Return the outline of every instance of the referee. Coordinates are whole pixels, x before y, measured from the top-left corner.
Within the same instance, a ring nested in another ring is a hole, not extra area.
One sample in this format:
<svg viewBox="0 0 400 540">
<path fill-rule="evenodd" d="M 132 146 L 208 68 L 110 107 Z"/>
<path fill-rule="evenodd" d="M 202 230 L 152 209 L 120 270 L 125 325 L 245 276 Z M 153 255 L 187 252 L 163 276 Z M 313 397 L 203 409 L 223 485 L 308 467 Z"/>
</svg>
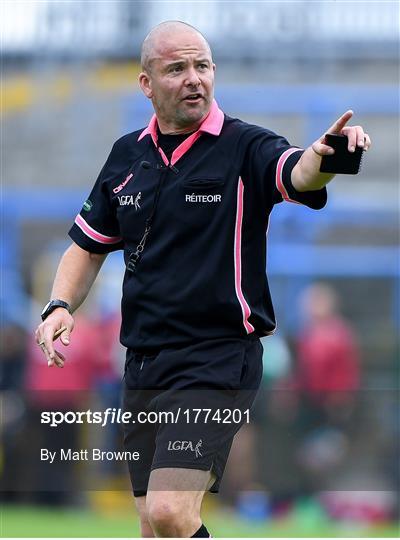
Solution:
<svg viewBox="0 0 400 540">
<path fill-rule="evenodd" d="M 35 337 L 50 366 L 64 367 L 65 357 L 53 348 L 54 335 L 64 327 L 60 341 L 68 346 L 74 324 L 73 314 L 86 297 L 108 253 L 123 249 L 126 268 L 123 285 L 121 343 L 127 348 L 123 399 L 125 411 L 185 412 L 185 417 L 170 423 L 135 423 L 123 425 L 125 450 L 140 451 L 140 460 L 128 464 L 143 537 L 210 537 L 200 517 L 201 501 L 206 490 L 217 492 L 234 435 L 245 421 L 261 380 L 262 350 L 259 338 L 274 332 L 275 319 L 265 272 L 266 236 L 272 206 L 285 200 L 320 209 L 326 204 L 326 185 L 335 174 L 319 172 L 322 158 L 335 153 L 326 143 L 325 134 L 304 150 L 289 144 L 287 140 L 266 129 L 224 115 L 213 97 L 215 68 L 209 44 L 201 33 L 184 22 L 168 21 L 156 26 L 143 41 L 139 84 L 144 94 L 153 102 L 154 114 L 146 128 L 122 137 L 115 144 L 89 196 L 69 233 L 73 242 L 60 261 L 49 302 L 45 307 Z M 325 133 L 348 135 L 348 151 L 353 154 L 357 146 L 368 150 L 371 140 L 360 126 L 346 126 L 353 113 L 349 109 Z M 195 421 L 192 412 L 210 410 L 212 416 Z M 223 422 L 220 415 L 227 412 L 236 422 Z"/>
</svg>

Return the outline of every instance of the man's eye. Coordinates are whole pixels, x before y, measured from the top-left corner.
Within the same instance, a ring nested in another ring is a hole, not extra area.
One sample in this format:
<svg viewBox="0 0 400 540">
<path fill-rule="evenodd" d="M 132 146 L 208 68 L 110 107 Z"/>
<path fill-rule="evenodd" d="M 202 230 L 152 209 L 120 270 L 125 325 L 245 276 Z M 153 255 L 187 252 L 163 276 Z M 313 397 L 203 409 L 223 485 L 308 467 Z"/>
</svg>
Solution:
<svg viewBox="0 0 400 540">
<path fill-rule="evenodd" d="M 170 68 L 170 72 L 178 72 L 182 71 L 182 66 L 178 65 L 179 66 L 174 66 Z"/>
<path fill-rule="evenodd" d="M 208 64 L 204 63 L 200 63 L 202 64 L 199 64 L 199 68 L 203 70 L 208 68 Z"/>
</svg>

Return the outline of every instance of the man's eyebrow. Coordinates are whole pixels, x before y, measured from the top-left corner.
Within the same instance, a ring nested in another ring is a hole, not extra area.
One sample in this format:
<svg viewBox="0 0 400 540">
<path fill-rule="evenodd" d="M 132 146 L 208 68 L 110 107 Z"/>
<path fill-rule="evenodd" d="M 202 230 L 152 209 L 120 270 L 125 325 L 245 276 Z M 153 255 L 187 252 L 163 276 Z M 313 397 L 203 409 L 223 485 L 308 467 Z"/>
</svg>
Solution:
<svg viewBox="0 0 400 540">
<path fill-rule="evenodd" d="M 174 61 L 166 62 L 166 67 L 169 67 L 179 65 L 186 63 L 186 61 L 184 60 L 178 60 Z"/>
<path fill-rule="evenodd" d="M 165 67 L 167 67 L 167 68 L 185 64 L 187 63 L 187 60 L 183 59 L 182 60 L 178 60 L 166 62 Z M 195 60 L 196 63 L 205 63 L 210 64 L 210 60 L 206 58 L 200 58 Z"/>
</svg>

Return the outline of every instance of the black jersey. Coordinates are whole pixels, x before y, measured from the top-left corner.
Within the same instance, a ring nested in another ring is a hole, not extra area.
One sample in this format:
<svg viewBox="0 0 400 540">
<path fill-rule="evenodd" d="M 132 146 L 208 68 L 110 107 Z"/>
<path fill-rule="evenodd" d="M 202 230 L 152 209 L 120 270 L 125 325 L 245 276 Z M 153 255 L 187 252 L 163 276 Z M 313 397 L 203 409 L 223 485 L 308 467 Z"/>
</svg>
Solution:
<svg viewBox="0 0 400 540">
<path fill-rule="evenodd" d="M 262 336 L 272 333 L 275 327 L 275 319 L 266 274 L 266 236 L 270 214 L 274 204 L 287 200 L 319 209 L 326 204 L 326 189 L 298 193 L 291 184 L 291 171 L 304 151 L 271 131 L 224 115 L 214 100 L 209 114 L 196 132 L 190 135 L 173 151 L 170 162 L 157 143 L 157 121 L 154 115 L 147 128 L 124 136 L 116 142 L 90 194 L 69 233 L 74 242 L 89 252 L 102 253 L 123 249 L 126 263 L 142 238 L 146 221 L 154 206 L 154 197 L 160 182 L 160 174 L 164 175 L 155 212 L 151 231 L 135 273 L 126 271 L 123 286 L 121 343 L 127 347 L 139 351 L 160 349 L 218 337 L 239 337 L 253 333 Z"/>
</svg>

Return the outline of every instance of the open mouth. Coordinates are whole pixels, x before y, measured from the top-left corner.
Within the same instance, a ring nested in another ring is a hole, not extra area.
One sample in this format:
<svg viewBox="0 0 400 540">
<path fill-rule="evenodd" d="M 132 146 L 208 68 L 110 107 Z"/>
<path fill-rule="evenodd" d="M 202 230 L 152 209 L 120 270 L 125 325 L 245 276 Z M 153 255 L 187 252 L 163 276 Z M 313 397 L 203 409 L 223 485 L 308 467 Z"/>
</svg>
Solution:
<svg viewBox="0 0 400 540">
<path fill-rule="evenodd" d="M 192 94 L 184 98 L 184 101 L 193 102 L 195 102 L 201 99 L 202 97 L 202 95 L 200 94 Z"/>
</svg>

